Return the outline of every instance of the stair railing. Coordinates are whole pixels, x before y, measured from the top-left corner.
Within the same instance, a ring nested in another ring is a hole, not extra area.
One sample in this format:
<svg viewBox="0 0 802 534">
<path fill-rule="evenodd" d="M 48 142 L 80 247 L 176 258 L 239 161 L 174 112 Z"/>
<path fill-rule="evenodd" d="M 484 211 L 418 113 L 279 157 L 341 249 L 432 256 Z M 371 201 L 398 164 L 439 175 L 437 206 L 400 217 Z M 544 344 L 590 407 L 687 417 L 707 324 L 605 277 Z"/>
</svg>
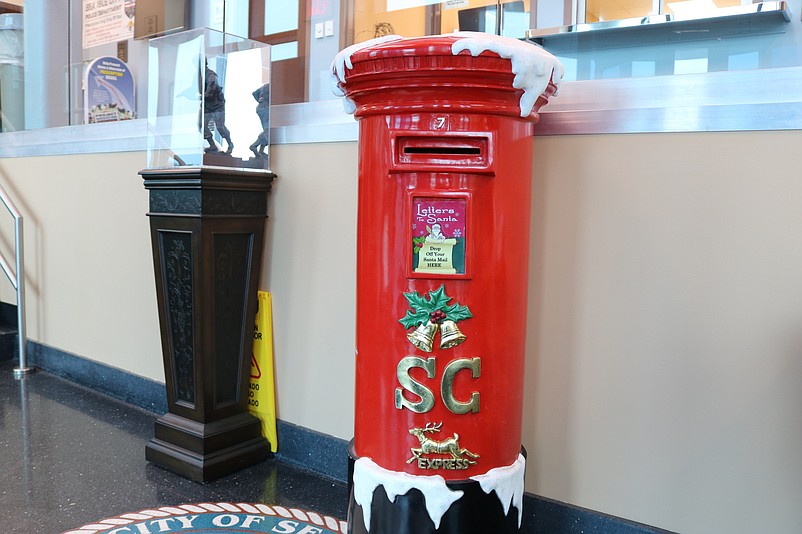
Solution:
<svg viewBox="0 0 802 534">
<path fill-rule="evenodd" d="M 0 187 L 0 199 L 14 219 L 15 231 L 15 259 L 16 268 L 13 272 L 4 256 L 0 253 L 0 266 L 6 275 L 16 291 L 18 342 L 19 364 L 13 371 L 14 377 L 19 379 L 34 371 L 34 368 L 27 365 L 26 343 L 25 287 L 23 233 L 23 217 L 2 187 Z"/>
</svg>

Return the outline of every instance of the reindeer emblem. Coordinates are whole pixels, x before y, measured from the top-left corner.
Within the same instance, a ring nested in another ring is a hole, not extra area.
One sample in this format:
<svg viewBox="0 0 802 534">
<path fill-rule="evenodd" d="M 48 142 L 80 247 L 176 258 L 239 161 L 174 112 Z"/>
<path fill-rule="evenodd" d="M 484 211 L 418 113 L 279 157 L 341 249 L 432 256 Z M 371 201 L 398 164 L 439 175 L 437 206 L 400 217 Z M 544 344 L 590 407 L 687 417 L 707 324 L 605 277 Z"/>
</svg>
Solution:
<svg viewBox="0 0 802 534">
<path fill-rule="evenodd" d="M 453 460 L 460 460 L 466 464 L 477 464 L 473 459 L 479 458 L 479 455 L 459 446 L 459 437 L 456 433 L 451 437 L 442 441 L 433 440 L 426 434 L 440 432 L 443 422 L 435 424 L 429 423 L 423 428 L 413 428 L 409 430 L 409 433 L 415 436 L 420 442 L 420 448 L 410 448 L 413 456 L 407 460 L 407 463 L 411 463 L 416 460 L 420 460 L 422 455 L 429 454 L 449 454 Z M 470 459 L 464 459 L 463 456 L 467 456 Z"/>
</svg>

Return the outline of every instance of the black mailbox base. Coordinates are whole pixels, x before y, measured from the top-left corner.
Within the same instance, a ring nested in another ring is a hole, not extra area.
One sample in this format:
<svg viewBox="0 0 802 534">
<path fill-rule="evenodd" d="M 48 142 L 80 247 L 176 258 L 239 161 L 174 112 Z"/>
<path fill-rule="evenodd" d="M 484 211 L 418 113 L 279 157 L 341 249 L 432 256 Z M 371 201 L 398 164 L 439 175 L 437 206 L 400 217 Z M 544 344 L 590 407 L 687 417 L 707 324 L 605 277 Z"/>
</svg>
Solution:
<svg viewBox="0 0 802 534">
<path fill-rule="evenodd" d="M 434 524 L 427 512 L 423 494 L 415 489 L 396 497 L 394 501 L 390 502 L 384 489 L 380 487 L 374 491 L 370 528 L 365 527 L 363 509 L 355 502 L 352 494 L 349 503 L 349 534 L 514 534 L 520 533 L 517 510 L 513 509 L 506 516 L 496 495 L 488 495 L 483 492 L 478 482 L 470 481 L 448 484 L 449 489 L 465 491 L 463 497 L 449 509 L 440 522 L 439 528 L 435 528 Z"/>
<path fill-rule="evenodd" d="M 447 481 L 443 489 L 447 492 L 462 492 L 458 498 L 448 506 L 442 516 L 433 516 L 428 509 L 426 492 L 431 500 L 437 500 L 438 495 L 432 495 L 431 487 L 420 490 L 413 486 L 409 489 L 409 478 L 399 472 L 399 480 L 394 481 L 395 476 L 389 474 L 387 487 L 374 479 L 370 482 L 376 486 L 370 497 L 368 515 L 357 500 L 356 480 L 354 475 L 357 459 L 351 442 L 349 454 L 349 485 L 348 534 L 519 534 L 521 508 L 513 505 L 505 512 L 501 496 L 494 490 L 487 493 L 477 480 Z M 526 457 L 523 448 L 521 457 Z M 369 516 L 369 525 L 364 519 Z"/>
</svg>

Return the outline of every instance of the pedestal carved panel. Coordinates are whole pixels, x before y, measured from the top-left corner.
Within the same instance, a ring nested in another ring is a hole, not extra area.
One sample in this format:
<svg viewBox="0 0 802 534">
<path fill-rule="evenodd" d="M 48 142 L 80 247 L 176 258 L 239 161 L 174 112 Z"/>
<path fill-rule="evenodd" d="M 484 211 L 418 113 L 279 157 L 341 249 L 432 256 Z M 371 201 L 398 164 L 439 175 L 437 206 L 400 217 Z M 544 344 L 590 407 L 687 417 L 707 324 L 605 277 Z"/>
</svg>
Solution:
<svg viewBox="0 0 802 534">
<path fill-rule="evenodd" d="M 267 211 L 267 197 L 274 174 L 238 169 L 181 168 L 161 171 L 142 171 L 145 186 L 150 192 L 149 212 L 169 412 L 156 421 L 154 436 L 146 448 L 146 459 L 194 480 L 209 481 L 269 457 L 269 445 L 262 435 L 260 422 L 247 411 L 247 387 L 251 353 L 251 332 L 254 319 Z"/>
</svg>

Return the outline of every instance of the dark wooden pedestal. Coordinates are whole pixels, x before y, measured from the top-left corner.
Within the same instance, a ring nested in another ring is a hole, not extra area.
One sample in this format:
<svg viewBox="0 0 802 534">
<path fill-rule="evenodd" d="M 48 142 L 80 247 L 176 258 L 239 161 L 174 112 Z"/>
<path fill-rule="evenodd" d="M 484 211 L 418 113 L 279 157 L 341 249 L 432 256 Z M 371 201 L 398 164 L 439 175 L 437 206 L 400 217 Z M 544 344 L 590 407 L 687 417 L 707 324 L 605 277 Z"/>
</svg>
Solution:
<svg viewBox="0 0 802 534">
<path fill-rule="evenodd" d="M 261 171 L 204 167 L 141 171 L 145 187 L 149 192 L 149 213 L 167 394 L 168 413 L 156 421 L 154 437 L 146 447 L 147 460 L 195 481 L 209 481 L 266 459 L 270 454 L 269 444 L 261 434 L 261 422 L 247 411 L 247 392 L 252 351 L 252 334 L 257 304 L 257 291 L 261 264 L 268 193 L 275 175 Z"/>
</svg>

